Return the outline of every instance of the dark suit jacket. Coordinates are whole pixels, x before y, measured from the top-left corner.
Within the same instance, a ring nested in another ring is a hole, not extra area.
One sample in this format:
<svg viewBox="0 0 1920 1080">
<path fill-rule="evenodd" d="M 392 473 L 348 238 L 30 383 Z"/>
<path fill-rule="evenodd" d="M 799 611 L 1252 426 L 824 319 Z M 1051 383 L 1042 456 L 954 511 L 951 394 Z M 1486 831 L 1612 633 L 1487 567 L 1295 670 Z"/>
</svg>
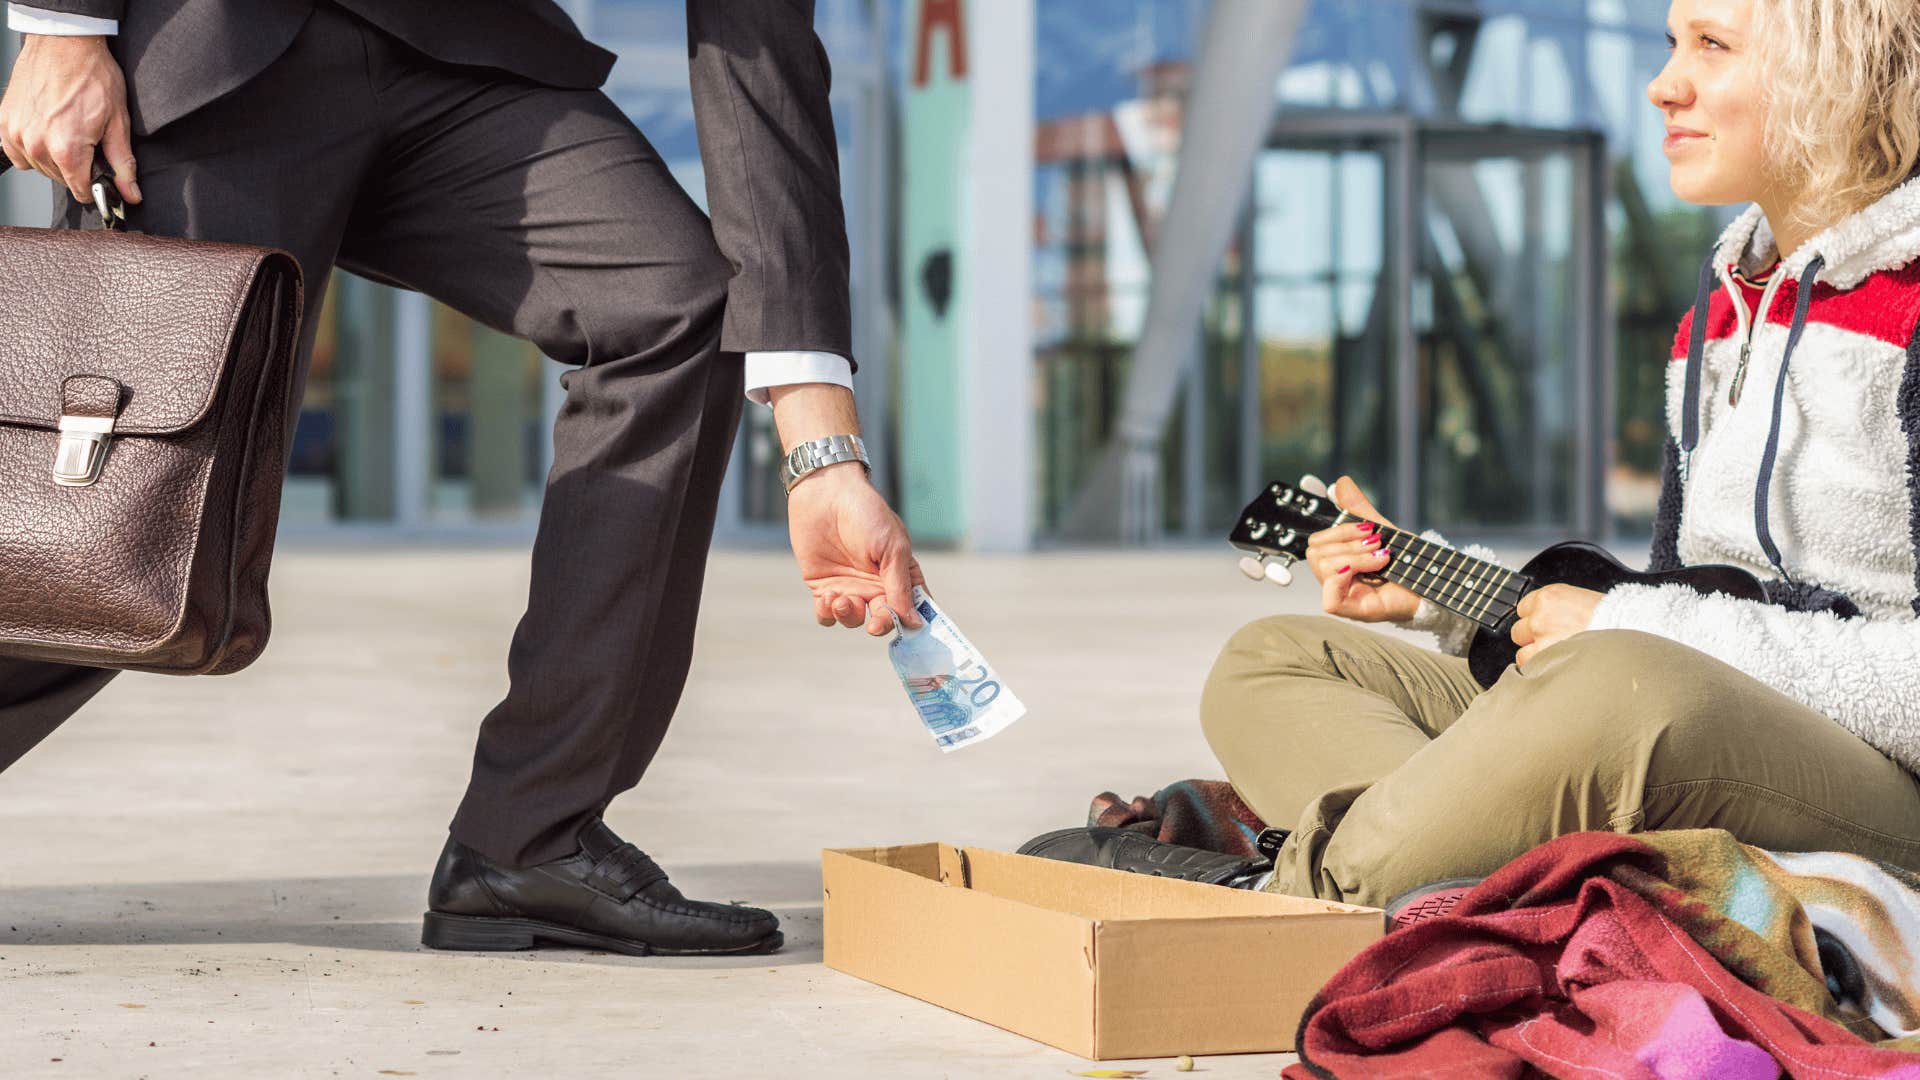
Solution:
<svg viewBox="0 0 1920 1080">
<path fill-rule="evenodd" d="M 848 251 L 839 187 L 837 146 L 829 103 L 830 65 L 813 27 L 814 0 L 686 0 L 691 82 L 715 238 L 734 267 L 722 347 L 738 352 L 797 349 L 830 351 L 852 359 Z M 284 52 L 318 0 L 25 0 L 31 7 L 120 20 L 120 37 L 112 44 L 127 74 L 130 113 L 136 140 L 235 90 Z M 587 41 L 553 0 L 332 0 L 437 60 L 502 70 L 554 88 L 589 89 L 601 86 L 613 65 L 613 54 Z"/>
</svg>

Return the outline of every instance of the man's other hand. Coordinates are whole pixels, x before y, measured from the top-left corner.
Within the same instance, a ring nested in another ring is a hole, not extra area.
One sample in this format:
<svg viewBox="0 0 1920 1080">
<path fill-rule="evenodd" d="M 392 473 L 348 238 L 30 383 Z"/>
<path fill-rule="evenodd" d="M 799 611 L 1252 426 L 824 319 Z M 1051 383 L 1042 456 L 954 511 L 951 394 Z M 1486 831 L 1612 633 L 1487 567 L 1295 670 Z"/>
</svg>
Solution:
<svg viewBox="0 0 1920 1080">
<path fill-rule="evenodd" d="M 38 172 L 65 184 L 77 201 L 91 202 L 92 168 L 97 145 L 112 169 L 120 195 L 129 204 L 143 201 L 135 175 L 124 76 L 102 37 L 34 35 L 27 35 L 0 103 L 0 149 L 15 168 Z"/>
<path fill-rule="evenodd" d="M 869 634 L 880 637 L 893 631 L 895 612 L 908 629 L 922 625 L 912 601 L 913 585 L 926 585 L 904 524 L 869 481 L 858 462 L 844 462 L 809 473 L 792 490 L 787 508 L 792 548 L 803 579 L 813 597 L 815 620 L 822 626 L 864 627 Z"/>
</svg>

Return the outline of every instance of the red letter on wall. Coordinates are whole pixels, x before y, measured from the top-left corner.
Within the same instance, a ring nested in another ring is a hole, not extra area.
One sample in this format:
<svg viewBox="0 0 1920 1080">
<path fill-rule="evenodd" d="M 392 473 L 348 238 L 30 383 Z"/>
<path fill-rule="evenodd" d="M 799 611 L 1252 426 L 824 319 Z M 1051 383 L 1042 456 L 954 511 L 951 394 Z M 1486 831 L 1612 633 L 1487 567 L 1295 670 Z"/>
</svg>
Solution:
<svg viewBox="0 0 1920 1080">
<path fill-rule="evenodd" d="M 917 87 L 926 86 L 930 76 L 932 34 L 935 27 L 944 26 L 947 32 L 950 77 L 956 81 L 965 79 L 967 72 L 966 38 L 963 13 L 964 0 L 921 0 L 918 27 L 913 85 Z"/>
</svg>

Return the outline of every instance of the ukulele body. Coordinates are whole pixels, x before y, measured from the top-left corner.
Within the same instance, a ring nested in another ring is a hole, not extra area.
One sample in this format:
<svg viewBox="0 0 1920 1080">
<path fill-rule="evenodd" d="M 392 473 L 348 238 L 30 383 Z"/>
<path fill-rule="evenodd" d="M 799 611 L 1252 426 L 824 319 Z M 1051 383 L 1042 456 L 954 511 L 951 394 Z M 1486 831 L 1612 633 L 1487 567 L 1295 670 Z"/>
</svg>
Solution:
<svg viewBox="0 0 1920 1080">
<path fill-rule="evenodd" d="M 1660 573 L 1637 572 L 1627 567 L 1602 548 L 1590 543 L 1575 541 L 1555 545 L 1536 555 L 1521 571 L 1528 592 L 1550 584 L 1566 584 L 1602 593 L 1625 584 L 1684 585 L 1703 594 L 1720 594 L 1748 600 L 1763 601 L 1765 597 L 1759 578 L 1737 567 L 1722 565 L 1701 565 Z M 1468 654 L 1471 673 L 1483 687 L 1490 688 L 1512 663 L 1519 650 L 1510 635 L 1518 616 L 1508 615 L 1495 629 L 1481 628 L 1476 634 Z"/>
</svg>

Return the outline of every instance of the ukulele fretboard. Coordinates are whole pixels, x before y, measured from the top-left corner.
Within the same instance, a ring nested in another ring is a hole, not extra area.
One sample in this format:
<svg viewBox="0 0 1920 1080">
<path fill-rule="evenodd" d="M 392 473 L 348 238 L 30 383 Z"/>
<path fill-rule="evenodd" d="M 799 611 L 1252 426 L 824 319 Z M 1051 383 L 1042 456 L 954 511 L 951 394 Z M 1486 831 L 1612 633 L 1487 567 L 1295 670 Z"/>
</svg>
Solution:
<svg viewBox="0 0 1920 1080">
<path fill-rule="evenodd" d="M 1496 629 L 1513 613 L 1527 586 L 1524 576 L 1452 548 L 1445 547 L 1408 532 L 1383 526 L 1378 533 L 1384 538 L 1384 548 L 1392 557 L 1384 571 L 1386 579 L 1486 628 Z"/>
</svg>

